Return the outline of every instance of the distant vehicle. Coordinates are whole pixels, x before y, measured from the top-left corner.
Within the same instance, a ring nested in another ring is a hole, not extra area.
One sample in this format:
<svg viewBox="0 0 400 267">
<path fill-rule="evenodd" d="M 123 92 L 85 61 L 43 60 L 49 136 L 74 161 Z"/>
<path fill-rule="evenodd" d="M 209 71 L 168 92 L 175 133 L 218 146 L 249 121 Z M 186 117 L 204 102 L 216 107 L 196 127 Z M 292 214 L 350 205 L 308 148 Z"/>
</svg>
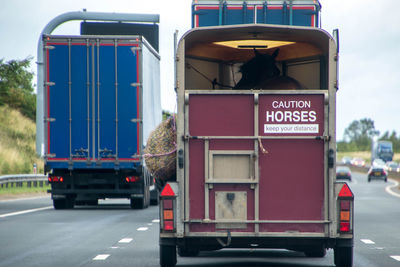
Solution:
<svg viewBox="0 0 400 267">
<path fill-rule="evenodd" d="M 350 168 L 346 166 L 337 166 L 336 169 L 336 179 L 348 179 L 350 182 L 352 179 L 352 177 Z"/>
<path fill-rule="evenodd" d="M 372 141 L 371 150 L 371 162 L 372 162 L 376 159 L 381 159 L 385 162 L 392 161 L 393 159 L 393 147 L 392 142 L 388 141 L 382 141 L 384 140 L 378 141 L 373 139 Z"/>
<path fill-rule="evenodd" d="M 384 166 L 371 166 L 368 172 L 368 182 L 369 182 L 373 179 L 383 179 L 386 183 L 387 181 L 388 174 L 387 171 L 386 171 Z"/>
<path fill-rule="evenodd" d="M 351 162 L 351 164 L 355 166 L 364 167 L 365 165 L 365 160 L 364 160 L 360 158 L 354 158 Z"/>
<path fill-rule="evenodd" d="M 348 156 L 346 156 L 342 158 L 342 163 L 345 164 L 350 165 L 352 160 L 352 158 Z"/>
<path fill-rule="evenodd" d="M 385 166 L 385 162 L 381 159 L 376 159 L 372 162 L 372 166 L 381 166 L 381 167 Z"/>
<path fill-rule="evenodd" d="M 396 172 L 400 172 L 400 164 L 396 162 L 390 161 L 392 162 L 387 162 L 386 165 L 387 170 L 390 171 Z"/>
</svg>

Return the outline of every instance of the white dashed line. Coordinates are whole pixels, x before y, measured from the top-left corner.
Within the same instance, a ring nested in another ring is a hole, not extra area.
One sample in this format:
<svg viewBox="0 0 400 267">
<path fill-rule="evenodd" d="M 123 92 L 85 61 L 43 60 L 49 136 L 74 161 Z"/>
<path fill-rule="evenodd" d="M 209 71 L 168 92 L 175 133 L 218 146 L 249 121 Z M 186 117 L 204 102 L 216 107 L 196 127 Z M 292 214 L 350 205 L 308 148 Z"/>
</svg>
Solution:
<svg viewBox="0 0 400 267">
<path fill-rule="evenodd" d="M 119 243 L 129 243 L 134 239 L 130 238 L 124 238 L 120 240 Z"/>
<path fill-rule="evenodd" d="M 141 227 L 136 230 L 138 231 L 147 231 L 148 229 L 148 227 Z"/>
<path fill-rule="evenodd" d="M 375 244 L 375 242 L 371 240 L 367 239 L 361 239 L 362 242 L 366 244 Z"/>
<path fill-rule="evenodd" d="M 389 256 L 392 258 L 396 260 L 396 261 L 400 261 L 400 256 Z"/>
<path fill-rule="evenodd" d="M 0 217 L 1 218 L 9 217 L 12 216 L 21 215 L 23 214 L 35 212 L 45 210 L 54 208 L 52 207 L 54 206 L 49 206 L 47 207 L 39 208 L 35 209 L 25 210 L 17 212 L 9 213 L 5 214 L 1 214 Z"/>
<path fill-rule="evenodd" d="M 387 179 L 391 182 L 395 184 L 391 185 L 390 185 L 385 188 L 385 191 L 390 194 L 396 197 L 400 197 L 400 194 L 397 193 L 392 190 L 392 188 L 394 188 L 398 186 L 400 184 L 395 180 L 391 179 Z"/>
<path fill-rule="evenodd" d="M 159 219 L 156 219 L 152 220 L 152 223 L 159 223 L 161 221 Z"/>
<path fill-rule="evenodd" d="M 111 255 L 109 254 L 102 254 L 98 255 L 94 258 L 92 259 L 95 260 L 105 260 Z"/>
</svg>

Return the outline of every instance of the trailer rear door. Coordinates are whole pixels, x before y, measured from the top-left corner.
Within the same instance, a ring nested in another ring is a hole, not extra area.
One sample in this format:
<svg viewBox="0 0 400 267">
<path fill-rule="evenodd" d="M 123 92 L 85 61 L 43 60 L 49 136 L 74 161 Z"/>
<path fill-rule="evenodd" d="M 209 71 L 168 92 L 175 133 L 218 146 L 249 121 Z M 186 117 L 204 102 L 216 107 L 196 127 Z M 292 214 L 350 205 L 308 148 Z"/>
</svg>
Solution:
<svg viewBox="0 0 400 267">
<path fill-rule="evenodd" d="M 324 101 L 327 90 L 303 90 L 295 93 L 286 91 L 270 93 L 266 91 L 248 92 L 204 91 L 186 91 L 185 122 L 188 154 L 185 177 L 186 185 L 186 218 L 188 222 L 186 230 L 188 235 L 204 232 L 214 233 L 223 230 L 234 232 L 245 232 L 250 235 L 293 235 L 324 236 L 327 230 L 328 209 L 325 140 L 327 128 L 327 106 Z"/>
<path fill-rule="evenodd" d="M 140 113 L 139 115 L 140 105 L 139 98 L 140 92 L 139 45 L 137 40 L 121 39 L 45 37 L 46 76 L 46 119 L 47 157 L 49 162 L 57 162 L 64 165 L 68 162 L 73 162 L 72 167 L 86 168 L 91 166 L 88 162 L 108 163 L 110 167 L 114 167 L 117 161 L 132 161 L 139 153 Z"/>
</svg>

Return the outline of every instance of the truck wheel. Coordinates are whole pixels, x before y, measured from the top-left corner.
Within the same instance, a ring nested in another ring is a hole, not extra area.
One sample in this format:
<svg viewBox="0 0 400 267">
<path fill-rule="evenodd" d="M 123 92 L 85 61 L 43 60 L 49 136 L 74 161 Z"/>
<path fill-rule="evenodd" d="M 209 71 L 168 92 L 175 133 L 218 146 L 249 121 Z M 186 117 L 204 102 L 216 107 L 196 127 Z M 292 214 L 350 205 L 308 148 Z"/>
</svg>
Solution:
<svg viewBox="0 0 400 267">
<path fill-rule="evenodd" d="M 54 209 L 58 210 L 62 209 L 66 209 L 66 199 L 53 199 L 53 203 Z"/>
<path fill-rule="evenodd" d="M 334 249 L 334 262 L 337 267 L 352 267 L 353 265 L 353 247 L 337 247 L 335 248 Z"/>
<path fill-rule="evenodd" d="M 65 198 L 59 199 L 53 199 L 53 205 L 55 209 L 72 209 L 74 207 L 74 203 L 75 199 L 74 198 L 70 196 L 66 196 Z"/>
<path fill-rule="evenodd" d="M 176 265 L 177 261 L 176 246 L 160 245 L 160 263 L 161 267 L 173 267 Z"/>
<path fill-rule="evenodd" d="M 131 198 L 130 201 L 130 205 L 132 209 L 144 209 L 145 205 L 145 199 L 144 199 L 145 197 L 141 198 Z"/>
<path fill-rule="evenodd" d="M 188 249 L 184 247 L 178 247 L 178 255 L 182 257 L 194 257 L 198 255 L 199 253 L 199 251 L 198 250 L 194 250 Z"/>
<path fill-rule="evenodd" d="M 75 198 L 70 196 L 67 196 L 65 200 L 66 200 L 66 209 L 73 209 L 74 207 L 75 202 Z"/>
<path fill-rule="evenodd" d="M 322 247 L 316 247 L 308 250 L 304 252 L 307 257 L 316 257 L 320 258 L 325 257 L 326 253 L 326 250 L 324 246 L 320 246 Z"/>
</svg>

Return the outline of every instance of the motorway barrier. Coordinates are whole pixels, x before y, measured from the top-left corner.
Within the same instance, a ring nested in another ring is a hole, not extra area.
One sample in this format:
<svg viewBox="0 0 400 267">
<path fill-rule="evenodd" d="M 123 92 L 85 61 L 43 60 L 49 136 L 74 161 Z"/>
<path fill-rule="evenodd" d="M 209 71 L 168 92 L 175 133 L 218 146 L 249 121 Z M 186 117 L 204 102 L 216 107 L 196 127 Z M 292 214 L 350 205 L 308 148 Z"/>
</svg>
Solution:
<svg viewBox="0 0 400 267">
<path fill-rule="evenodd" d="M 11 175 L 6 175 L 0 176 L 0 188 L 17 187 L 22 187 L 23 183 L 26 182 L 28 187 L 43 187 L 44 185 L 48 185 L 48 179 L 47 175 L 29 174 L 13 174 Z"/>
</svg>

